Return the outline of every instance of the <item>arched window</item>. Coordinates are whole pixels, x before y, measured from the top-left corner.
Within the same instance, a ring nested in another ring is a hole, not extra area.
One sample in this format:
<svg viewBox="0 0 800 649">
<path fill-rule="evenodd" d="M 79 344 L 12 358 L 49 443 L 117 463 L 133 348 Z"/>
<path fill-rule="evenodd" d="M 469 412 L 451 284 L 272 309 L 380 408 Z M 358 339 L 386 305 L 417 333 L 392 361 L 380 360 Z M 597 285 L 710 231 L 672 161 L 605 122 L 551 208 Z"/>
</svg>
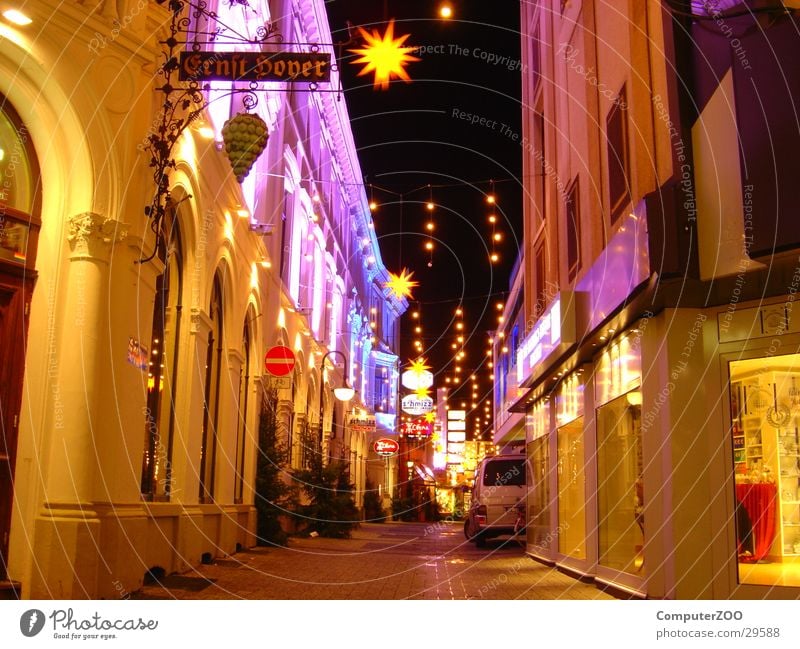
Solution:
<svg viewBox="0 0 800 649">
<path fill-rule="evenodd" d="M 207 346 L 203 428 L 201 448 L 200 479 L 199 496 L 201 502 L 213 502 L 219 415 L 219 404 L 223 346 L 223 322 L 222 295 L 220 278 L 217 273 L 214 280 L 209 312 L 211 323 Z"/>
<path fill-rule="evenodd" d="M 249 322 L 249 317 L 244 326 L 242 344 L 243 364 L 240 372 L 239 395 L 239 410 L 236 442 L 234 498 L 236 503 L 243 502 L 245 447 L 250 387 L 251 353 L 251 344 Z"/>
<path fill-rule="evenodd" d="M 172 476 L 172 453 L 175 419 L 174 415 L 177 369 L 179 357 L 179 340 L 182 305 L 182 271 L 183 259 L 180 233 L 174 213 L 170 211 L 166 217 L 164 237 L 158 243 L 157 255 L 164 265 L 164 271 L 157 279 L 147 371 L 147 404 L 145 412 L 145 440 L 142 464 L 141 493 L 145 500 L 166 500 L 170 497 Z"/>
</svg>

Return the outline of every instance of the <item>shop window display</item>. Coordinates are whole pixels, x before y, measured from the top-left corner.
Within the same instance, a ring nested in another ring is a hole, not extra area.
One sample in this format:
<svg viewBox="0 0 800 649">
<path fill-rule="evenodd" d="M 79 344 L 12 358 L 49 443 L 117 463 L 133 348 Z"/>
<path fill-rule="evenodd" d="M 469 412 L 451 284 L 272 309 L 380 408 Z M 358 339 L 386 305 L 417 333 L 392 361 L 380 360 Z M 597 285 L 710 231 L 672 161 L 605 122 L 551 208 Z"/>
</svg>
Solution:
<svg viewBox="0 0 800 649">
<path fill-rule="evenodd" d="M 550 542 L 552 536 L 550 523 L 548 463 L 548 444 L 549 436 L 546 435 L 528 443 L 529 470 L 528 483 L 529 494 L 528 499 L 527 538 L 528 544 L 540 548 L 542 552 L 549 552 Z"/>
<path fill-rule="evenodd" d="M 583 417 L 581 417 L 558 429 L 558 517 L 559 553 L 578 559 L 586 559 L 586 530 L 583 426 Z"/>
<path fill-rule="evenodd" d="M 644 507 L 642 473 L 641 392 L 635 390 L 611 401 L 599 408 L 597 412 L 598 503 L 599 561 L 600 565 L 634 575 L 645 576 L 643 557 L 644 537 Z"/>
<path fill-rule="evenodd" d="M 752 584 L 800 586 L 800 353 L 782 356 L 734 361 L 729 364 L 731 418 L 730 439 L 734 471 L 736 542 L 739 582 Z"/>
</svg>

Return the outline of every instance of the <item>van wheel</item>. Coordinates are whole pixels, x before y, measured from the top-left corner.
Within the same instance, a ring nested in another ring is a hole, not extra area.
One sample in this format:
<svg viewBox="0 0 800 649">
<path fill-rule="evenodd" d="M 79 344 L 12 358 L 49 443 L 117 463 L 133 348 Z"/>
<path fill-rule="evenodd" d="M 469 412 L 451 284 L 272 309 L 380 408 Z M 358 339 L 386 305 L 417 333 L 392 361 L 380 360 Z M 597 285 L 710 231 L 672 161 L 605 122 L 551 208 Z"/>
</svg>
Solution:
<svg viewBox="0 0 800 649">
<path fill-rule="evenodd" d="M 469 520 L 465 520 L 463 529 L 465 538 L 468 540 L 472 540 L 472 539 L 469 533 Z"/>
</svg>

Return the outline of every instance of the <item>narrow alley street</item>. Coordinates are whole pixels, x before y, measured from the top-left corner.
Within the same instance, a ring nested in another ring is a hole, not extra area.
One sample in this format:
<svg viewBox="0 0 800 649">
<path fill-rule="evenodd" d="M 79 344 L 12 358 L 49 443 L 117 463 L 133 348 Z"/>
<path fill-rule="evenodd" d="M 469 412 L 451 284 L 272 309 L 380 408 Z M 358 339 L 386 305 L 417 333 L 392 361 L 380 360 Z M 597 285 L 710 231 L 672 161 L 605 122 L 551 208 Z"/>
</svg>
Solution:
<svg viewBox="0 0 800 649">
<path fill-rule="evenodd" d="M 362 524 L 350 539 L 292 538 L 288 548 L 257 548 L 232 555 L 181 575 L 172 575 L 150 584 L 132 595 L 132 599 L 500 599 L 588 600 L 613 598 L 592 585 L 583 583 L 528 557 L 518 541 L 491 540 L 483 550 L 464 539 L 461 523 L 391 523 Z"/>
</svg>

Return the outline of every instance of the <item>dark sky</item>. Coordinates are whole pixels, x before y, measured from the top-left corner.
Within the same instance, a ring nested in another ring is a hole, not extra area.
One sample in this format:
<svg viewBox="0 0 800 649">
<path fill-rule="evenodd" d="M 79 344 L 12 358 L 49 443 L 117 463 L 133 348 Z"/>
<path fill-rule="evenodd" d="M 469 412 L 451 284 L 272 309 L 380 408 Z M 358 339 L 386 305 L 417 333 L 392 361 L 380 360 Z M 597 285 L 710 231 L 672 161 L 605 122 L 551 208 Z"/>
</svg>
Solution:
<svg viewBox="0 0 800 649">
<path fill-rule="evenodd" d="M 351 63 L 358 56 L 343 50 L 343 85 L 367 190 L 381 206 L 373 215 L 385 265 L 394 273 L 406 266 L 419 282 L 410 311 L 420 308 L 426 356 L 430 360 L 437 377 L 436 387 L 443 387 L 445 375 L 453 376 L 451 344 L 457 335 L 452 322 L 456 307 L 463 305 L 467 347 L 461 377 L 482 364 L 482 394 L 488 387 L 488 369 L 485 365 L 487 332 L 497 326 L 495 303 L 507 293 L 509 272 L 517 256 L 521 237 L 521 139 L 519 3 L 506 0 L 451 2 L 455 16 L 447 22 L 438 17 L 439 2 L 408 0 L 381 2 L 334 0 L 327 3 L 335 43 L 348 40 L 346 22 L 384 33 L 388 19 L 395 19 L 395 37 L 410 33 L 406 45 L 419 46 L 419 61 L 406 66 L 412 83 L 394 80 L 388 90 L 373 90 L 373 76 L 356 76 L 362 68 Z M 402 362 L 417 356 L 411 343 L 417 336 L 409 312 L 402 321 Z M 425 247 L 429 211 L 425 208 L 430 195 L 437 208 L 433 211 L 435 246 L 431 268 Z M 501 262 L 490 264 L 492 230 L 487 218 L 493 211 L 497 217 L 497 229 L 504 237 L 495 247 Z M 493 180 L 497 204 L 494 210 L 485 202 Z M 358 41 L 352 47 L 361 47 L 361 37 L 352 29 Z"/>
</svg>

